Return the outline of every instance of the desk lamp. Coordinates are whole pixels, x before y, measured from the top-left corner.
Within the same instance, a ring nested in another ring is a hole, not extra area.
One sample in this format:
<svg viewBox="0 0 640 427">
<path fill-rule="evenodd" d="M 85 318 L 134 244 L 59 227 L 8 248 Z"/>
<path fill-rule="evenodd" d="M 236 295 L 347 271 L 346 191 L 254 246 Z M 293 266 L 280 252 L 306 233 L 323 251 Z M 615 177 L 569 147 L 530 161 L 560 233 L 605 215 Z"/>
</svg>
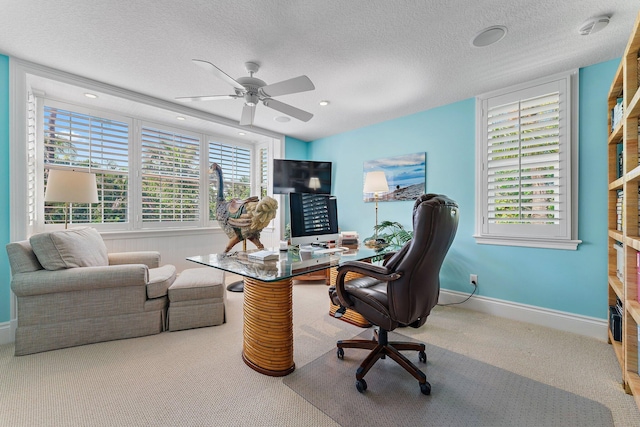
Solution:
<svg viewBox="0 0 640 427">
<path fill-rule="evenodd" d="M 69 203 L 99 203 L 96 181 L 96 175 L 93 173 L 81 172 L 73 170 L 69 171 L 57 170 L 49 170 L 44 201 L 61 202 L 65 203 L 64 213 L 65 215 L 65 229 L 67 229 L 68 223 L 67 213 L 69 209 Z"/>
<path fill-rule="evenodd" d="M 365 179 L 363 193 L 373 193 L 375 202 L 375 239 L 377 242 L 378 234 L 377 236 L 378 218 L 378 202 L 380 193 L 384 193 L 389 191 L 388 185 L 384 171 L 374 171 L 366 173 Z"/>
</svg>

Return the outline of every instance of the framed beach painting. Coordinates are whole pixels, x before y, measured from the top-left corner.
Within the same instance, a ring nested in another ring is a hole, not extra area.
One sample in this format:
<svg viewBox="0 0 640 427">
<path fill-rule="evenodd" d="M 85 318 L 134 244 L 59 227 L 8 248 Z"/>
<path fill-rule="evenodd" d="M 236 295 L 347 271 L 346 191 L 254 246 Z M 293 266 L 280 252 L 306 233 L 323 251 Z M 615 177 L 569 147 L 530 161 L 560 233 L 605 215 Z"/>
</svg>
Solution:
<svg viewBox="0 0 640 427">
<path fill-rule="evenodd" d="M 363 169 L 363 182 L 365 177 L 368 172 L 377 171 L 383 171 L 385 175 L 389 189 L 389 192 L 377 193 L 378 201 L 412 201 L 426 192 L 426 153 L 423 152 L 368 161 L 364 162 Z M 372 193 L 363 193 L 363 199 L 366 203 L 375 201 L 375 195 Z"/>
</svg>

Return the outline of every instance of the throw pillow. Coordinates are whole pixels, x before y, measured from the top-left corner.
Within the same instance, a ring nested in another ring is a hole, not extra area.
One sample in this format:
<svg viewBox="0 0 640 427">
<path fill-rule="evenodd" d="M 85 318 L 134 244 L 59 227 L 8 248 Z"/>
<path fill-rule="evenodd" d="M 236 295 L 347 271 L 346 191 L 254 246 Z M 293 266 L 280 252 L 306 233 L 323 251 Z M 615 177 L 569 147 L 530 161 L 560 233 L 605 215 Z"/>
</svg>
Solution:
<svg viewBox="0 0 640 427">
<path fill-rule="evenodd" d="M 42 266 L 48 270 L 57 270 L 76 267 L 107 266 L 108 262 L 107 248 L 101 236 L 94 228 L 86 227 L 80 228 L 43 233 L 31 236 L 30 243 L 35 254 Z"/>
</svg>

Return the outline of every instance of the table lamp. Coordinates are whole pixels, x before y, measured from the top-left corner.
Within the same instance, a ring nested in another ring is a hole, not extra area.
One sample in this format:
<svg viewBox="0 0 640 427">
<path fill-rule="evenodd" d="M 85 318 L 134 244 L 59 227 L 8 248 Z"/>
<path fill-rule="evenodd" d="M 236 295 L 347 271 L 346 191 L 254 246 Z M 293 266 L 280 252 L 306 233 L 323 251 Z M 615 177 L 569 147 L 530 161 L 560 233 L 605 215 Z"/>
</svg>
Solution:
<svg viewBox="0 0 640 427">
<path fill-rule="evenodd" d="M 93 173 L 74 171 L 76 170 L 67 171 L 50 169 L 48 177 L 44 200 L 54 202 L 65 202 L 65 207 L 64 211 L 65 217 L 65 230 L 68 224 L 67 215 L 69 208 L 69 203 L 99 203 L 96 180 L 96 175 Z"/>
<path fill-rule="evenodd" d="M 317 191 L 320 187 L 321 189 L 321 184 L 319 178 L 317 177 L 310 177 L 308 184 L 308 188 L 312 189 L 315 191 Z"/>
<path fill-rule="evenodd" d="M 388 185 L 384 171 L 371 171 L 373 172 L 366 172 L 363 193 L 373 193 L 375 202 L 375 238 L 377 242 L 378 211 L 378 202 L 380 193 L 384 193 L 389 191 Z"/>
</svg>

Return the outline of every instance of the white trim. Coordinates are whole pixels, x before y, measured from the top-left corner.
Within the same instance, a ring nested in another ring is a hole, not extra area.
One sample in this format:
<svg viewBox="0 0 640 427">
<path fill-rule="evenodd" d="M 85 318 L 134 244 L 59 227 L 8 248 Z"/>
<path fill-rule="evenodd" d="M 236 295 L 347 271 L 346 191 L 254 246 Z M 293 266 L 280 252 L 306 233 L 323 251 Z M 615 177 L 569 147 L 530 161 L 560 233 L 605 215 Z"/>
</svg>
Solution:
<svg viewBox="0 0 640 427">
<path fill-rule="evenodd" d="M 464 308 L 512 320 L 524 322 L 585 336 L 603 341 L 608 341 L 608 327 L 607 320 L 523 304 L 492 298 L 480 296 L 473 296 L 472 298 L 456 307 Z M 440 293 L 439 303 L 446 304 L 463 301 L 469 294 L 442 289 Z"/>
<path fill-rule="evenodd" d="M 471 299 L 457 306 L 458 307 L 472 310 L 512 320 L 529 323 L 577 334 L 604 341 L 608 340 L 608 326 L 606 320 L 522 304 L 480 296 L 473 296 Z M 15 319 L 9 322 L 0 323 L 0 345 L 14 342 L 17 323 Z M 442 289 L 440 293 L 439 303 L 446 304 L 463 301 L 469 294 Z"/>
<path fill-rule="evenodd" d="M 550 239 L 542 240 L 538 240 L 530 238 L 495 237 L 474 235 L 477 244 L 484 244 L 508 246 L 542 248 L 568 250 L 577 250 L 578 245 L 583 242 L 580 240 L 554 240 Z"/>
<path fill-rule="evenodd" d="M 80 86 L 87 89 L 101 92 L 128 100 L 171 111 L 184 115 L 225 125 L 240 130 L 238 131 L 246 130 L 246 127 L 242 126 L 236 121 L 198 110 L 179 104 L 146 95 L 69 73 L 13 57 L 9 61 L 15 65 L 15 70 L 22 74 L 22 79 L 27 74 L 33 74 L 76 86 Z M 257 127 L 252 127 L 250 132 L 273 138 L 280 138 L 284 135 L 272 131 Z M 24 87 L 26 87 L 26 78 L 25 83 Z"/>
<path fill-rule="evenodd" d="M 475 232 L 474 236 L 477 244 L 485 244 L 571 250 L 575 250 L 582 241 L 578 239 L 578 205 L 579 125 L 579 70 L 575 69 L 542 78 L 486 93 L 476 97 L 475 115 L 476 119 L 475 132 L 476 147 L 475 160 L 476 168 L 475 197 Z M 562 81 L 561 87 L 567 92 L 563 99 L 570 104 L 567 107 L 569 123 L 564 130 L 568 140 L 563 144 L 567 149 L 570 156 L 566 159 L 568 174 L 567 180 L 570 184 L 566 189 L 566 206 L 568 214 L 566 225 L 562 230 L 563 234 L 557 238 L 550 237 L 546 239 L 537 238 L 526 235 L 518 235 L 516 231 L 512 236 L 505 236 L 489 233 L 486 229 L 487 225 L 484 219 L 487 201 L 485 185 L 485 165 L 484 150 L 486 143 L 484 135 L 485 127 L 484 115 L 485 101 L 495 97 L 518 92 L 545 84 Z"/>
<path fill-rule="evenodd" d="M 0 345 L 12 343 L 15 341 L 15 333 L 17 325 L 17 321 L 15 319 L 7 322 L 0 323 Z"/>
</svg>

